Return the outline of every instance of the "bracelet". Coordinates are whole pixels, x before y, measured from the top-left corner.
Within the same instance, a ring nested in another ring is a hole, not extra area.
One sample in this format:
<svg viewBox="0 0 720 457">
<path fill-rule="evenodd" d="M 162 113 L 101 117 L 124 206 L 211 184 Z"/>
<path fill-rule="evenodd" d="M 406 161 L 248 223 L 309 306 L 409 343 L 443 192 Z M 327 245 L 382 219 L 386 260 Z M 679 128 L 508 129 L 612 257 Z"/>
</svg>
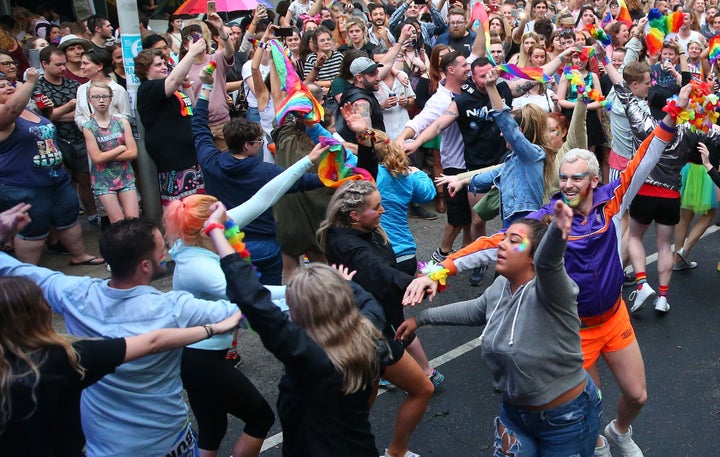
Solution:
<svg viewBox="0 0 720 457">
<path fill-rule="evenodd" d="M 208 224 L 203 230 L 206 236 L 210 237 L 210 232 L 215 229 L 220 229 L 224 231 L 226 227 L 222 224 L 215 222 L 212 223 Z"/>
<path fill-rule="evenodd" d="M 223 41 L 225 41 L 229 39 L 229 35 L 225 37 L 220 36 L 220 39 Z"/>
<path fill-rule="evenodd" d="M 182 87 L 187 89 L 188 88 L 192 87 L 192 86 L 194 82 L 195 81 L 191 81 L 187 84 L 183 83 L 182 86 Z"/>
<path fill-rule="evenodd" d="M 264 42 L 260 41 L 257 42 L 257 47 L 261 49 L 264 49 L 266 46 Z"/>
<path fill-rule="evenodd" d="M 212 337 L 215 333 L 213 328 L 211 324 L 202 324 L 204 325 L 200 325 L 205 329 L 207 335 L 206 339 L 208 339 Z"/>
<path fill-rule="evenodd" d="M 201 89 L 205 89 L 211 91 L 214 89 L 214 85 L 212 84 L 203 83 L 201 87 Z"/>
</svg>

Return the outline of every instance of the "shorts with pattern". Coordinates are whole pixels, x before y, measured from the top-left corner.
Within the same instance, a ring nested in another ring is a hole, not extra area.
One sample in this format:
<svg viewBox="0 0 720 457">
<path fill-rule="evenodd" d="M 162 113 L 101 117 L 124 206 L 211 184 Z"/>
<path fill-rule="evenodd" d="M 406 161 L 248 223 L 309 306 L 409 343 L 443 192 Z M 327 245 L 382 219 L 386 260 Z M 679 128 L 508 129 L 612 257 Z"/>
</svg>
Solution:
<svg viewBox="0 0 720 457">
<path fill-rule="evenodd" d="M 195 165 L 186 169 L 168 171 L 166 172 L 158 172 L 158 178 L 162 205 L 166 205 L 175 200 L 179 200 L 183 198 L 197 193 L 201 194 L 205 194 L 205 188 L 203 176 L 199 165 Z"/>
</svg>

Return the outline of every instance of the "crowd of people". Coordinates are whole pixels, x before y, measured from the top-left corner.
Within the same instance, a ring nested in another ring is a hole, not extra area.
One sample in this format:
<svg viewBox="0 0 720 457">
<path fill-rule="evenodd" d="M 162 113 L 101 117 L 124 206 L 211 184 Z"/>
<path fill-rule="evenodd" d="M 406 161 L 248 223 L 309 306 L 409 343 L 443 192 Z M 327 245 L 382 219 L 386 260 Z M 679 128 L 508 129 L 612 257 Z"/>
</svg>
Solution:
<svg viewBox="0 0 720 457">
<path fill-rule="evenodd" d="M 226 434 L 228 412 L 246 424 L 232 446 L 233 456 L 258 456 L 275 418 L 269 403 L 237 366 L 237 334 L 249 325 L 284 366 L 277 409 L 283 432 L 283 456 L 378 456 L 369 416 L 378 388 L 393 384 L 406 392 L 384 457 L 412 457 L 411 436 L 445 376 L 430 364 L 415 330 L 429 324 L 483 326 L 481 353 L 503 398 L 495 425 L 494 455 L 546 455 L 643 456 L 631 426 L 648 399 L 642 354 L 629 317 L 651 303 L 659 313 L 669 313 L 672 271 L 696 269 L 691 250 L 713 221 L 718 203 L 720 127 L 715 126 L 719 70 L 713 41 L 720 33 L 718 0 L 593 1 L 551 0 L 393 0 L 370 2 L 294 0 L 257 8 L 228 23 L 214 11 L 202 19 L 167 14 L 167 30 L 157 33 L 141 18 L 142 49 L 134 58 L 134 75 L 140 82 L 134 101 L 128 93 L 120 31 L 103 15 L 71 22 L 46 3 L 33 12 L 19 6 L 0 20 L 0 340 L 0 453 L 10 455 L 137 455 L 216 456 Z M 422 311 L 407 320 L 403 308 L 433 297 L 449 275 L 471 269 L 470 285 L 479 286 L 493 264 L 496 277 L 479 298 Z M 163 208 L 162 222 L 142 218 L 137 142 L 142 142 L 155 167 L 157 188 Z M 407 218 L 438 219 L 438 212 L 447 218 L 429 264 L 418 264 L 417 249 Z M 70 265 L 107 265 L 110 280 L 72 276 L 38 266 L 43 255 L 68 254 Z M 604 358 L 621 392 L 613 419 L 604 425 L 597 360 Z M 658 291 L 648 283 L 643 236 L 654 221 L 658 250 Z M 174 261 L 173 290 L 164 294 L 150 285 Z M 98 257 L 86 252 L 82 230 L 101 230 Z M 57 334 L 51 325 L 51 310 L 64 317 L 70 338 Z M 194 431 L 181 393 L 184 388 L 198 427 Z M 498 217 L 502 231 L 488 235 L 486 223 Z M 145 135 L 136 135 L 134 108 Z M 667 24 L 657 44 L 657 21 Z M 634 287 L 626 305 L 622 287 Z"/>
</svg>

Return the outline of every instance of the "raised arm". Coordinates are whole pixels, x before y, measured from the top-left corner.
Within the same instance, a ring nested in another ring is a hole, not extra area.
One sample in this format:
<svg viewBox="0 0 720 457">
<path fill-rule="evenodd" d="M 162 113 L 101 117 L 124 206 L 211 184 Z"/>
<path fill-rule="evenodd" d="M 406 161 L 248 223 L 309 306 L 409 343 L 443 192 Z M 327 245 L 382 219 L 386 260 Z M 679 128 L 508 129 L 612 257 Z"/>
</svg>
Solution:
<svg viewBox="0 0 720 457">
<path fill-rule="evenodd" d="M 421 145 L 440 134 L 445 129 L 455 122 L 458 116 L 457 102 L 453 101 L 441 116 L 437 118 L 434 122 L 419 134 L 413 142 L 404 144 L 404 149 L 408 154 L 416 151 Z"/>
<path fill-rule="evenodd" d="M 259 43 L 252 60 L 251 65 L 251 75 L 253 90 L 258 102 L 258 110 L 263 111 L 270 100 L 270 92 L 264 82 L 260 68 L 262 59 L 266 51 L 268 40 L 274 37 L 273 28 L 277 28 L 275 25 L 269 24 Z"/>
<path fill-rule="evenodd" d="M 7 131 L 12 126 L 23 111 L 29 102 L 33 89 L 39 78 L 39 74 L 37 69 L 31 67 L 27 72 L 27 79 L 25 84 L 19 85 L 14 94 L 11 95 L 6 103 L 0 105 L 0 132 Z"/>
<path fill-rule="evenodd" d="M 184 57 L 172 71 L 164 81 L 166 97 L 169 97 L 176 91 L 187 75 L 192 65 L 194 58 L 205 52 L 207 45 L 204 39 L 200 38 L 197 42 L 191 44 L 187 53 Z"/>
<path fill-rule="evenodd" d="M 226 29 L 223 21 L 217 13 L 213 13 L 208 16 L 207 21 L 217 30 L 219 38 L 223 43 L 223 56 L 226 62 L 232 62 L 234 55 L 234 48 Z"/>
</svg>

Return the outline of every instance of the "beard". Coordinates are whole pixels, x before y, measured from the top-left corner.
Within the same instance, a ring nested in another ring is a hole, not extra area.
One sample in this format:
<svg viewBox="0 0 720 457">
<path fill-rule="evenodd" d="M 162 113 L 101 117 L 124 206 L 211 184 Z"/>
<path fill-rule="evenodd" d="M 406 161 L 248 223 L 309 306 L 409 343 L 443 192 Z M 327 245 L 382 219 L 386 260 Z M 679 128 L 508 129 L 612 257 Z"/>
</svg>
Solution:
<svg viewBox="0 0 720 457">
<path fill-rule="evenodd" d="M 460 39 L 467 35 L 467 31 L 464 29 L 450 29 L 449 33 L 451 38 L 456 39 Z"/>
</svg>

